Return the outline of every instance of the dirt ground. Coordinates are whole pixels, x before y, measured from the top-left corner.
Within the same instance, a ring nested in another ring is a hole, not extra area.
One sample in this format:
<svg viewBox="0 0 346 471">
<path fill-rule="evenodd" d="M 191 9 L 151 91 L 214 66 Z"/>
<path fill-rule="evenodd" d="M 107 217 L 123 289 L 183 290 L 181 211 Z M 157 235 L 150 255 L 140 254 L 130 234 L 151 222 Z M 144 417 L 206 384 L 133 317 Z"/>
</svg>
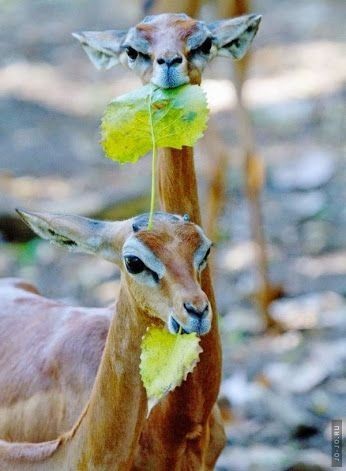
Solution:
<svg viewBox="0 0 346 471">
<path fill-rule="evenodd" d="M 346 257 L 345 58 L 345 34 L 346 4 L 339 0 L 256 0 L 253 10 L 263 14 L 263 23 L 254 44 L 249 75 L 244 88 L 244 97 L 254 123 L 258 150 L 267 165 L 266 184 L 262 200 L 269 250 L 271 279 L 284 287 L 285 296 L 271 304 L 272 316 L 285 324 L 287 331 L 279 336 L 264 336 L 260 318 L 251 302 L 251 294 L 258 283 L 254 266 L 254 248 L 250 238 L 248 206 L 244 195 L 242 155 L 239 143 L 231 65 L 227 59 L 218 60 L 206 70 L 203 86 L 208 94 L 212 116 L 229 151 L 230 161 L 226 207 L 220 222 L 220 235 L 215 254 L 215 284 L 221 323 L 224 353 L 224 378 L 220 397 L 231 406 L 232 417 L 227 425 L 228 444 L 219 461 L 218 471 L 312 470 L 331 469 L 330 423 L 332 419 L 346 419 Z M 139 86 L 139 80 L 120 67 L 107 72 L 96 72 L 70 33 L 76 31 L 128 27 L 141 17 L 139 1 L 120 2 L 81 0 L 74 1 L 0 0 L 0 276 L 20 276 L 35 283 L 46 296 L 62 299 L 74 304 L 105 305 L 113 300 L 119 283 L 117 270 L 110 264 L 84 255 L 66 253 L 29 235 L 14 217 L 14 207 L 72 212 L 100 217 L 129 215 L 147 209 L 147 196 L 150 186 L 150 158 L 144 158 L 135 166 L 119 166 L 103 157 L 99 144 L 99 124 L 103 109 L 111 98 Z M 201 183 L 201 197 L 204 202 L 207 172 L 204 140 L 199 143 L 196 162 Z M 203 12 L 205 19 L 213 17 L 213 6 L 205 5 Z"/>
</svg>

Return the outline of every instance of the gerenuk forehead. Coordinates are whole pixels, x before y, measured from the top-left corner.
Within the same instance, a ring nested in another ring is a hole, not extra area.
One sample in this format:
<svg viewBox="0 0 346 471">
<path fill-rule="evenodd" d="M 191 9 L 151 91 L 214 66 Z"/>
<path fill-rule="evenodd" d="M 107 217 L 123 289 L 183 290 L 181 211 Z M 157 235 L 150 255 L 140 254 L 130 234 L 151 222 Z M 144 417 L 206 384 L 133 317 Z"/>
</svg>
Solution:
<svg viewBox="0 0 346 471">
<path fill-rule="evenodd" d="M 178 215 L 162 212 L 155 212 L 153 218 L 153 222 L 166 222 L 173 223 L 182 222 L 186 220 L 182 217 Z M 144 213 L 133 218 L 132 227 L 135 233 L 142 229 L 146 229 L 148 226 L 150 213 Z"/>
<path fill-rule="evenodd" d="M 156 35 L 161 33 L 168 34 L 168 30 L 174 33 L 173 36 L 176 36 L 182 40 L 186 41 L 188 49 L 192 49 L 198 46 L 208 37 L 212 35 L 207 25 L 203 22 L 192 19 L 184 14 L 170 15 L 162 14 L 164 15 L 150 16 L 146 17 L 143 21 L 133 28 L 130 29 L 127 37 L 127 41 L 132 41 L 138 49 L 144 52 L 147 52 L 149 47 Z"/>
<path fill-rule="evenodd" d="M 163 222 L 160 224 L 154 225 L 154 230 L 152 231 L 144 229 L 137 234 L 132 235 L 136 237 L 148 248 L 154 253 L 158 254 L 165 250 L 174 251 L 178 250 L 187 255 L 195 251 L 207 249 L 211 244 L 211 242 L 200 227 L 190 222 L 179 222 L 177 223 Z"/>
</svg>

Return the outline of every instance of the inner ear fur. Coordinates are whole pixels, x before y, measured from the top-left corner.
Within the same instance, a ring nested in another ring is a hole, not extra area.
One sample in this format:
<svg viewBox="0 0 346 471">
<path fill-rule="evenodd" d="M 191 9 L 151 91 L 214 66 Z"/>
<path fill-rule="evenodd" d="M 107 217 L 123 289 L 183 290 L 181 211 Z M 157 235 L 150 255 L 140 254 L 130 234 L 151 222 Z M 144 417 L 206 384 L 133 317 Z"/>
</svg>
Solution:
<svg viewBox="0 0 346 471">
<path fill-rule="evenodd" d="M 241 59 L 246 54 L 258 30 L 262 15 L 252 14 L 229 19 L 216 21 L 208 25 L 215 38 L 219 56 L 232 57 L 235 59 Z"/>
<path fill-rule="evenodd" d="M 126 220 L 118 222 L 103 221 L 99 221 L 79 216 L 26 211 L 17 209 L 16 211 L 24 222 L 37 234 L 44 239 L 48 240 L 56 245 L 67 248 L 72 251 L 81 252 L 98 255 L 105 259 L 115 263 L 119 262 L 120 249 L 123 241 L 122 233 L 128 224 Z"/>
<path fill-rule="evenodd" d="M 71 33 L 80 43 L 91 61 L 97 69 L 108 69 L 118 64 L 120 55 L 123 51 L 121 46 L 127 34 L 127 30 L 108 30 L 100 32 L 92 31 Z"/>
</svg>

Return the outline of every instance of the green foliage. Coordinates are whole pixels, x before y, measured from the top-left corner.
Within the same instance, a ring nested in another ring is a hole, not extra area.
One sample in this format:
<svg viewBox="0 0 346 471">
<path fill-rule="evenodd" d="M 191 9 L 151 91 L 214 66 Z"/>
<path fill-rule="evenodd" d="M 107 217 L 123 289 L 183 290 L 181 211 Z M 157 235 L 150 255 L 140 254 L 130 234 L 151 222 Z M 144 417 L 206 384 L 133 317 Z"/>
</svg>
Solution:
<svg viewBox="0 0 346 471">
<path fill-rule="evenodd" d="M 148 330 L 142 341 L 142 349 L 140 367 L 140 374 L 147 393 L 150 408 L 169 392 L 173 390 L 185 380 L 188 374 L 193 370 L 199 359 L 199 354 L 203 351 L 199 344 L 200 339 L 195 333 L 180 335 L 178 334 L 174 335 L 165 330 L 154 327 Z"/>
<path fill-rule="evenodd" d="M 107 107 L 101 124 L 102 136 L 101 142 L 106 156 L 121 163 L 135 162 L 153 148 L 158 147 L 170 147 L 179 149 L 183 146 L 193 146 L 198 139 L 202 136 L 205 129 L 208 117 L 208 109 L 205 94 L 199 86 L 193 85 L 185 85 L 172 89 L 161 89 L 149 84 L 136 90 L 119 97 L 112 101 Z"/>
</svg>

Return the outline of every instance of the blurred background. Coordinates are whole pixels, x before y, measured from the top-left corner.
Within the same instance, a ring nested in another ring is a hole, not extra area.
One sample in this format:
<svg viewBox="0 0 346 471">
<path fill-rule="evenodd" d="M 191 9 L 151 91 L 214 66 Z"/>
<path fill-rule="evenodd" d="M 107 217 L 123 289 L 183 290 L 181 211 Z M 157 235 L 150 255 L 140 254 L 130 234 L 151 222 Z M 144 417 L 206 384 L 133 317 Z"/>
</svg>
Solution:
<svg viewBox="0 0 346 471">
<path fill-rule="evenodd" d="M 255 0 L 252 10 L 263 14 L 263 20 L 254 44 L 243 96 L 254 125 L 257 148 L 266 165 L 266 179 L 262 202 L 269 256 L 271 280 L 283 287 L 284 295 L 269 305 L 270 315 L 284 326 L 283 332 L 276 335 L 266 333 L 261 318 L 251 301 L 258 282 L 254 268 L 254 246 L 251 241 L 248 205 L 244 193 L 243 163 L 235 110 L 236 102 L 230 59 L 217 59 L 205 72 L 203 86 L 207 92 L 213 118 L 230 155 L 227 182 L 227 202 L 220 221 L 214 263 L 214 281 L 220 315 L 224 352 L 224 378 L 221 391 L 223 410 L 227 424 L 228 444 L 219 461 L 219 470 L 317 470 L 330 468 L 330 419 L 346 419 L 346 236 L 345 79 L 346 75 L 345 44 L 346 3 L 339 0 Z M 150 158 L 144 158 L 136 165 L 119 166 L 104 157 L 98 143 L 100 119 L 106 104 L 114 97 L 140 86 L 139 79 L 121 67 L 105 72 L 96 71 L 71 35 L 72 31 L 123 28 L 134 24 L 143 16 L 140 1 L 97 0 L 0 0 L 0 275 L 21 277 L 34 283 L 45 296 L 60 299 L 76 305 L 101 306 L 113 302 L 119 283 L 117 270 L 109 263 L 83 255 L 67 253 L 33 237 L 32 233 L 16 218 L 14 207 L 74 213 L 100 218 L 126 218 L 149 209 Z M 200 180 L 201 198 L 205 205 L 208 170 L 203 139 L 198 146 L 196 162 Z M 214 19 L 216 12 L 214 2 L 206 2 L 201 13 L 204 19 Z"/>
</svg>

